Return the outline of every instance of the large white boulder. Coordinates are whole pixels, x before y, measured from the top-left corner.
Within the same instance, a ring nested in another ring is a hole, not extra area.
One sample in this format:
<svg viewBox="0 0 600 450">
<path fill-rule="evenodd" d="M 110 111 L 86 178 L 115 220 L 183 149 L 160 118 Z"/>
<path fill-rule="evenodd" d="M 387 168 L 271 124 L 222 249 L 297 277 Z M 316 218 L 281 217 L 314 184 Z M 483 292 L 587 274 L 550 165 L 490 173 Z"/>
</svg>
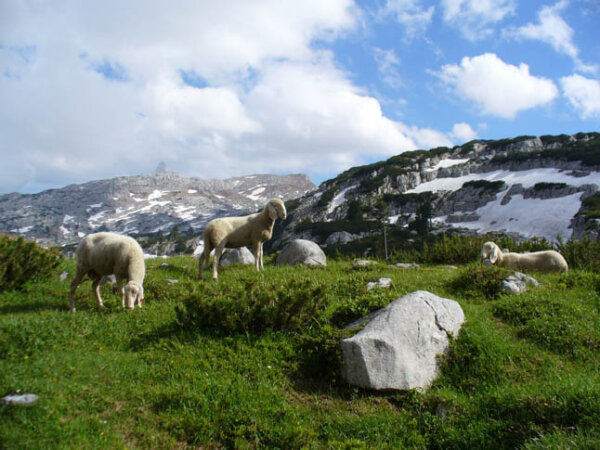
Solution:
<svg viewBox="0 0 600 450">
<path fill-rule="evenodd" d="M 255 258 L 252 252 L 246 247 L 230 249 L 223 254 L 219 261 L 219 266 L 225 266 L 230 265 L 236 263 L 246 265 L 251 265 L 255 264 Z"/>
<path fill-rule="evenodd" d="M 344 364 L 342 371 L 347 382 L 353 385 L 378 390 L 403 390 L 417 388 L 427 389 L 438 375 L 437 356 L 445 351 L 449 343 L 449 335 L 456 336 L 465 318 L 461 307 L 456 301 L 439 297 L 427 291 L 417 291 L 396 300 L 385 307 L 347 326 L 352 327 L 365 323 L 364 328 L 355 335 L 341 341 Z"/>
<path fill-rule="evenodd" d="M 302 264 L 309 265 L 326 266 L 326 256 L 322 249 L 315 243 L 311 241 L 302 239 L 296 239 L 289 242 L 279 254 L 276 261 L 278 265 L 291 265 Z"/>
</svg>

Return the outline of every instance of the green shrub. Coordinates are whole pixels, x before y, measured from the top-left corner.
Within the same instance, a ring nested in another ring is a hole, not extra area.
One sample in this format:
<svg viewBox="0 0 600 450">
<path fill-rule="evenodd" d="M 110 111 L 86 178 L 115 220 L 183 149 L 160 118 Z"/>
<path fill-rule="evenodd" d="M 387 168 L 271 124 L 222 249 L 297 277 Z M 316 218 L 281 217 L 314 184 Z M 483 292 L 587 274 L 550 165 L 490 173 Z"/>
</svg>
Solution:
<svg viewBox="0 0 600 450">
<path fill-rule="evenodd" d="M 495 266 L 484 266 L 472 264 L 462 269 L 457 277 L 450 281 L 449 286 L 454 292 L 461 294 L 470 299 L 483 298 L 487 300 L 493 300 L 498 298 L 502 293 L 502 282 L 507 276 L 511 275 L 514 271 Z"/>
<path fill-rule="evenodd" d="M 330 325 L 326 325 L 315 329 L 311 333 L 301 334 L 298 339 L 298 351 L 299 363 L 298 368 L 301 375 L 307 377 L 316 378 L 328 382 L 341 380 L 341 370 L 343 363 L 343 357 L 339 340 L 350 337 L 357 332 L 357 328 L 347 329 L 339 329 Z"/>
<path fill-rule="evenodd" d="M 596 272 L 600 272 L 600 241 L 590 239 L 587 235 L 579 241 L 572 239 L 566 242 L 559 241 L 556 250 L 560 252 L 565 258 L 567 260 L 570 269 L 581 269 L 590 270 Z"/>
<path fill-rule="evenodd" d="M 502 190 L 506 186 L 505 182 L 501 180 L 497 181 L 491 181 L 480 179 L 482 180 L 474 180 L 465 182 L 462 186 L 462 188 L 469 188 L 482 189 L 486 191 L 490 191 L 495 192 Z"/>
<path fill-rule="evenodd" d="M 285 282 L 279 280 L 259 281 L 253 277 L 230 285 L 218 284 L 206 285 L 204 292 L 191 295 L 176 307 L 177 322 L 181 327 L 194 329 L 199 328 L 217 329 L 228 333 L 261 332 L 268 330 L 298 330 L 311 324 L 326 303 L 326 292 L 323 286 L 309 279 L 295 279 Z"/>
<path fill-rule="evenodd" d="M 0 291 L 8 289 L 22 289 L 27 282 L 37 278 L 41 278 L 48 277 L 59 264 L 62 258 L 59 252 L 54 249 L 48 250 L 38 246 L 35 242 L 27 241 L 21 237 L 15 239 L 4 235 L 0 235 Z"/>
<path fill-rule="evenodd" d="M 571 356 L 587 356 L 592 352 L 600 351 L 600 331 L 597 326 L 597 321 L 587 308 L 557 299 L 556 293 L 537 293 L 535 297 L 523 294 L 517 297 L 511 297 L 497 303 L 493 308 L 493 314 L 502 320 L 518 328 L 519 336 L 531 339 L 549 350 Z"/>
<path fill-rule="evenodd" d="M 562 189 L 567 187 L 567 183 L 558 183 L 544 182 L 541 182 L 537 183 L 533 186 L 534 190 L 541 191 L 539 190 L 558 189 Z"/>
</svg>

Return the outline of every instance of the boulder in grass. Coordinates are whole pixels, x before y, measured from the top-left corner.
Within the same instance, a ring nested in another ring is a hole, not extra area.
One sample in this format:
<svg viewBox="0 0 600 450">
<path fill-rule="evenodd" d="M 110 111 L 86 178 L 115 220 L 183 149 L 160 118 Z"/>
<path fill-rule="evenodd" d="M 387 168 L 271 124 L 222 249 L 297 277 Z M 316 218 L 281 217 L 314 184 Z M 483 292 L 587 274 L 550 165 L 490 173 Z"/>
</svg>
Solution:
<svg viewBox="0 0 600 450">
<path fill-rule="evenodd" d="M 349 325 L 353 327 L 364 324 L 364 328 L 355 335 L 340 342 L 344 361 L 343 376 L 349 384 L 376 390 L 404 390 L 416 388 L 427 389 L 438 375 L 438 355 L 443 354 L 449 343 L 449 336 L 457 336 L 464 321 L 464 314 L 459 304 L 455 301 L 439 297 L 426 291 L 417 291 L 396 300 L 385 307 Z"/>
<path fill-rule="evenodd" d="M 255 258 L 252 252 L 246 247 L 230 249 L 224 253 L 219 262 L 219 266 L 225 266 L 233 264 L 251 265 L 255 264 Z"/>
<path fill-rule="evenodd" d="M 326 256 L 320 246 L 314 242 L 302 239 L 296 239 L 289 242 L 279 254 L 276 261 L 278 265 L 295 265 L 299 264 L 315 266 L 326 266 Z"/>
</svg>

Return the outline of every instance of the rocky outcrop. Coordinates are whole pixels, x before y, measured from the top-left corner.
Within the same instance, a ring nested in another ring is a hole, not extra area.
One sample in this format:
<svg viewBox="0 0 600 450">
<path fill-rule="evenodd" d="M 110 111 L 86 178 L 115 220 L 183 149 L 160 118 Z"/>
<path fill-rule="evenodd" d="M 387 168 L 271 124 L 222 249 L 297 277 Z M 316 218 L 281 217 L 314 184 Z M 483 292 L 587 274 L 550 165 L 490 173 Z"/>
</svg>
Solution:
<svg viewBox="0 0 600 450">
<path fill-rule="evenodd" d="M 219 180 L 208 180 L 197 178 L 185 178 L 169 171 L 144 176 L 122 177 L 44 191 L 37 194 L 10 194 L 0 196 L 0 231 L 18 234 L 52 245 L 60 245 L 78 242 L 81 237 L 92 232 L 103 231 L 112 231 L 129 234 L 168 233 L 176 227 L 177 233 L 186 235 L 199 234 L 207 222 L 216 216 L 236 216 L 254 212 L 262 208 L 269 198 L 280 197 L 285 200 L 299 197 L 316 188 L 306 175 L 255 175 Z"/>
<path fill-rule="evenodd" d="M 406 152 L 384 161 L 353 168 L 322 184 L 319 189 L 307 195 L 293 213 L 284 230 L 273 238 L 273 248 L 280 248 L 289 240 L 299 237 L 295 230 L 296 225 L 304 221 L 311 221 L 315 226 L 332 221 L 381 220 L 381 202 L 385 204 L 389 223 L 397 227 L 405 227 L 428 216 L 430 225 L 440 230 L 456 228 L 477 232 L 481 223 L 486 223 L 481 232 L 503 232 L 519 239 L 536 236 L 554 240 L 559 235 L 565 240 L 570 236 L 569 223 L 574 237 L 578 238 L 585 233 L 597 236 L 598 225 L 589 217 L 582 214 L 573 215 L 573 202 L 580 201 L 597 189 L 600 176 L 600 160 L 595 156 L 600 140 L 600 133 L 579 133 L 572 136 L 525 136 L 494 141 L 473 141 L 459 147 Z M 540 203 L 525 200 L 548 200 L 554 221 L 551 226 L 535 226 L 544 222 L 542 217 L 536 222 L 514 212 L 533 206 L 539 215 L 544 210 Z M 338 223 L 336 232 L 324 237 L 321 229 L 320 242 L 342 244 L 349 234 L 358 236 L 353 225 L 346 229 Z M 480 211 L 488 207 L 498 210 L 497 205 L 505 207 L 508 226 L 500 213 L 487 221 Z M 429 193 L 419 187 L 424 183 L 437 180 L 435 192 Z M 523 182 L 523 171 L 529 171 L 536 183 Z M 559 199 L 569 196 L 570 208 L 562 208 Z M 452 181 L 459 177 L 467 177 L 461 184 Z M 310 229 L 303 227 L 302 232 L 309 237 Z"/>
</svg>

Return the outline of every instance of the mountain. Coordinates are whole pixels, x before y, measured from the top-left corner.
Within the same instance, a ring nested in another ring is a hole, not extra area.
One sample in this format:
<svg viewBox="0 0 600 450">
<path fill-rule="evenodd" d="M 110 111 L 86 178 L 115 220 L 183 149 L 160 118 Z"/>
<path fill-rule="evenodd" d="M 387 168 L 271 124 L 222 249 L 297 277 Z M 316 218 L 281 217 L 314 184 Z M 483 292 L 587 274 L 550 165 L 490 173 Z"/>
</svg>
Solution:
<svg viewBox="0 0 600 450">
<path fill-rule="evenodd" d="M 550 240 L 575 238 L 579 239 L 585 234 L 597 240 L 600 229 L 600 132 L 553 136 L 527 136 L 498 140 L 477 140 L 452 148 L 444 147 L 406 152 L 381 162 L 352 168 L 325 182 L 290 207 L 289 219 L 278 230 L 271 247 L 278 248 L 291 238 L 307 238 L 324 245 L 341 245 L 381 233 L 382 222 L 389 223 L 389 231 L 412 230 L 412 234 L 453 230 L 468 233 L 501 232 L 518 239 L 536 237 Z"/>
<path fill-rule="evenodd" d="M 317 188 L 306 175 L 255 175 L 219 180 L 208 180 L 197 178 L 185 178 L 175 173 L 168 172 L 164 163 L 160 168 L 162 172 L 149 175 L 124 177 L 89 182 L 45 191 L 35 194 L 22 194 L 14 193 L 0 196 L 0 231 L 19 234 L 49 245 L 62 245 L 76 243 L 86 234 L 101 231 L 113 231 L 130 234 L 167 233 L 177 226 L 178 233 L 189 235 L 200 234 L 206 223 L 214 217 L 247 214 L 261 209 L 269 198 L 280 197 L 286 200 L 298 197 Z"/>
</svg>

